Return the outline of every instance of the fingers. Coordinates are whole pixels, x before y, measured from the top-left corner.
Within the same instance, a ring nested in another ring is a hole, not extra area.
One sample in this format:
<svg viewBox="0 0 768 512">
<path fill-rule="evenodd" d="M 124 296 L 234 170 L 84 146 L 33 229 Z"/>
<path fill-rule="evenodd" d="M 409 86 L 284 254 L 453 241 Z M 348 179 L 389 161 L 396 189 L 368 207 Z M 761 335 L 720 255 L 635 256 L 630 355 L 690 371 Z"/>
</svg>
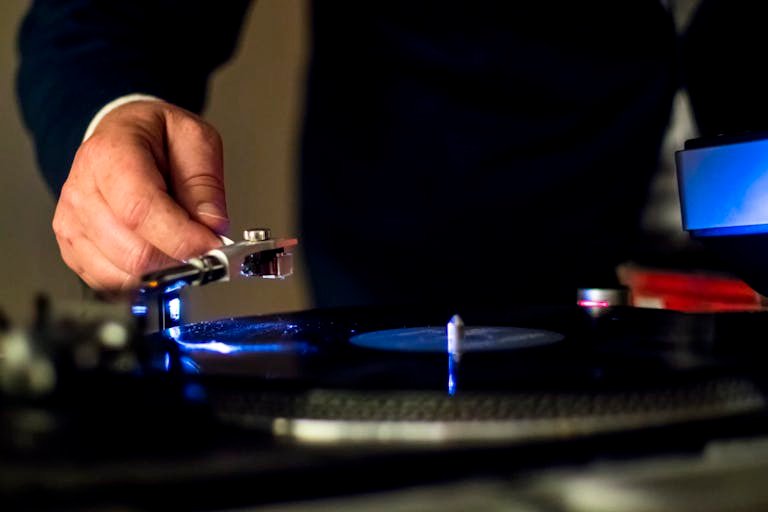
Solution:
<svg viewBox="0 0 768 512">
<path fill-rule="evenodd" d="M 148 241 L 126 227 L 114 214 L 99 191 L 94 187 L 89 201 L 85 201 L 77 208 L 72 208 L 77 212 L 79 221 L 85 231 L 94 240 L 98 240 L 101 250 L 106 258 L 119 269 L 134 276 L 139 276 L 147 272 L 174 265 L 179 262 L 164 253 Z"/>
<path fill-rule="evenodd" d="M 119 269 L 106 258 L 96 245 L 86 238 L 83 230 L 77 219 L 72 216 L 70 208 L 57 208 L 53 223 L 62 258 L 67 265 L 82 279 L 91 287 L 98 290 L 124 290 L 136 284 L 136 278 L 130 274 Z"/>
<path fill-rule="evenodd" d="M 211 230 L 192 219 L 185 209 L 175 202 L 166 191 L 163 183 L 158 180 L 159 171 L 150 152 L 138 147 L 133 147 L 129 158 L 122 159 L 108 170 L 97 174 L 96 187 L 119 222 L 168 256 L 176 260 L 180 260 L 203 253 L 219 245 L 220 241 Z"/>
<path fill-rule="evenodd" d="M 113 290 L 135 285 L 142 274 L 203 253 L 221 244 L 213 230 L 223 231 L 227 225 L 221 170 L 221 142 L 209 126 L 196 130 L 185 124 L 178 124 L 170 131 L 166 126 L 167 114 L 176 108 L 165 104 L 124 105 L 106 116 L 93 135 L 79 149 L 58 203 L 53 225 L 64 261 L 90 286 L 103 290 Z M 178 108 L 177 116 L 188 121 L 197 118 Z"/>
<path fill-rule="evenodd" d="M 75 240 L 72 246 L 72 255 L 74 260 L 82 261 L 87 258 L 89 262 L 87 269 L 82 269 L 79 275 L 90 287 L 96 290 L 116 290 L 118 291 L 127 290 L 137 285 L 138 278 L 122 271 L 113 265 L 99 250 L 96 245 L 86 238 L 82 237 Z"/>
<path fill-rule="evenodd" d="M 167 118 L 167 152 L 170 182 L 174 196 L 182 207 L 196 220 L 218 233 L 224 233 L 229 227 L 225 198 L 225 190 L 223 176 L 223 154 L 221 138 L 215 129 L 200 119 L 174 111 Z"/>
</svg>

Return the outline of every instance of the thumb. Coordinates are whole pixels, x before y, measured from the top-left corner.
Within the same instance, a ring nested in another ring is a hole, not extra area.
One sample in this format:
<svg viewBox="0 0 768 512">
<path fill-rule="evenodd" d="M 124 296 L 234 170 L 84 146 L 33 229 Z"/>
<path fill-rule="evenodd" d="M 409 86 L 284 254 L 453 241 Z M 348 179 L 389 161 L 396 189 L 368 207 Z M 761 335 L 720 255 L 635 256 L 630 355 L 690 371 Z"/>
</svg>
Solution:
<svg viewBox="0 0 768 512">
<path fill-rule="evenodd" d="M 169 180 L 171 191 L 177 201 L 190 215 L 193 219 L 219 234 L 226 232 L 229 226 L 229 222 L 226 205 L 223 172 L 223 152 L 221 138 L 215 128 L 193 114 L 178 110 L 167 117 L 167 149 Z"/>
</svg>

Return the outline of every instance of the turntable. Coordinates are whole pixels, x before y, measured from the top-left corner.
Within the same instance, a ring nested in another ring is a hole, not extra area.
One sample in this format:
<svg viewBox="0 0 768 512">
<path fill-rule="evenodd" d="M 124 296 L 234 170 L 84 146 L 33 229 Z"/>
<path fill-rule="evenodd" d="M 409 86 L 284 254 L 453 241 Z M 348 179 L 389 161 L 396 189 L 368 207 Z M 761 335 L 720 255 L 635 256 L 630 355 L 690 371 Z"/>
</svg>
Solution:
<svg viewBox="0 0 768 512">
<path fill-rule="evenodd" d="M 200 510 L 353 494 L 468 478 L 508 477 L 606 457 L 627 460 L 658 453 L 696 453 L 711 440 L 764 432 L 765 394 L 760 362 L 765 350 L 759 340 L 768 319 L 763 313 L 694 314 L 610 305 L 611 295 L 592 291 L 579 306 L 527 306 L 461 311 L 461 318 L 443 312 L 395 308 L 315 310 L 178 325 L 145 335 L 128 336 L 132 325 L 118 308 L 59 318 L 49 314 L 48 327 L 40 319 L 29 337 L 40 362 L 50 345 L 34 344 L 36 333 L 56 334 L 58 350 L 47 353 L 60 381 L 53 394 L 35 387 L 5 387 L 0 493 L 10 508 L 53 510 L 128 506 L 142 511 L 166 507 Z M 119 325 L 126 327 L 122 344 L 113 339 Z M 300 489 L 277 484 L 301 478 Z M 82 354 L 97 345 L 98 357 L 89 359 Z M 68 340 L 62 334 L 66 325 L 77 333 Z M 127 354 L 135 356 L 135 367 L 124 366 Z"/>
<path fill-rule="evenodd" d="M 566 439 L 760 413 L 765 405 L 758 369 L 734 349 L 760 345 L 753 328 L 767 319 L 761 315 L 708 316 L 611 306 L 596 316 L 590 307 L 527 307 L 488 312 L 463 311 L 463 319 L 438 311 L 348 309 L 230 319 L 174 327 L 153 335 L 157 341 L 170 339 L 180 346 L 182 366 L 195 378 L 205 383 L 217 418 L 239 426 L 264 430 L 278 437 L 306 443 L 411 443 L 466 444 L 512 443 L 538 439 Z M 748 352 L 754 358 L 761 349 L 755 347 Z"/>
<path fill-rule="evenodd" d="M 72 510 L 108 508 L 209 510 L 337 496 L 477 478 L 505 479 L 608 459 L 632 461 L 652 455 L 684 453 L 695 458 L 711 441 L 766 434 L 765 343 L 768 314 L 760 309 L 701 313 L 635 307 L 624 290 L 585 289 L 574 292 L 574 304 L 439 308 L 369 307 L 323 309 L 185 323 L 180 305 L 187 287 L 244 277 L 284 278 L 291 274 L 294 239 L 273 239 L 267 229 L 246 231 L 244 239 L 170 269 L 146 276 L 142 290 L 129 302 L 56 315 L 41 301 L 36 322 L 26 330 L 6 328 L 0 340 L 0 395 L 3 401 L 0 470 L 0 492 L 6 509 Z"/>
<path fill-rule="evenodd" d="M 161 329 L 149 337 L 154 346 L 170 345 L 179 351 L 177 371 L 202 384 L 218 419 L 242 427 L 258 429 L 275 436 L 308 443 L 370 442 L 375 443 L 486 443 L 574 437 L 759 412 L 765 404 L 757 383 L 745 376 L 741 361 L 726 358 L 722 340 L 736 336 L 747 346 L 755 344 L 741 321 L 729 322 L 722 316 L 700 317 L 628 307 L 629 297 L 619 290 L 580 289 L 577 307 L 519 307 L 457 311 L 395 308 L 318 310 L 279 315 L 228 319 L 181 325 L 179 289 L 235 277 L 284 277 L 290 274 L 290 255 L 295 239 L 272 239 L 268 229 L 246 230 L 243 241 L 145 277 L 141 301 L 149 310 L 156 296 Z"/>
</svg>

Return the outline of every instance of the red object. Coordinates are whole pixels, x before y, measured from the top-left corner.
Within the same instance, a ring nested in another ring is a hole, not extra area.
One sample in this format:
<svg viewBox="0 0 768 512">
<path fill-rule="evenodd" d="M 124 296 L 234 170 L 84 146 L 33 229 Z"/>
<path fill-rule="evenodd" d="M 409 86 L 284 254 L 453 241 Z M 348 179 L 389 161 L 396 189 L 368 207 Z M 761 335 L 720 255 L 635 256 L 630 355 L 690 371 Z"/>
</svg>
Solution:
<svg viewBox="0 0 768 512">
<path fill-rule="evenodd" d="M 630 289 L 633 305 L 640 307 L 648 307 L 691 312 L 745 311 L 754 311 L 766 309 L 761 296 L 740 279 L 728 276 L 703 272 L 685 272 L 634 267 L 627 267 L 620 270 L 620 274 L 623 284 Z"/>
</svg>

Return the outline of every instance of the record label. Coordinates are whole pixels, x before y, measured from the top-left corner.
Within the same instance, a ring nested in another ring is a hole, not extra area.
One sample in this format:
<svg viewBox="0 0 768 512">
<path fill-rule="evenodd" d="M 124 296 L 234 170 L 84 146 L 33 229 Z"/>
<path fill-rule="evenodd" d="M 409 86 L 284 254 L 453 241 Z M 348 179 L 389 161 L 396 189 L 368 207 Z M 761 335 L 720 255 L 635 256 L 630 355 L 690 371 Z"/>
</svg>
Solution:
<svg viewBox="0 0 768 512">
<path fill-rule="evenodd" d="M 500 351 L 522 349 L 551 344 L 563 340 L 564 336 L 558 333 L 544 330 L 512 327 L 497 327 L 477 326 L 466 328 L 465 335 L 462 345 L 462 352 Z M 351 343 L 361 347 L 381 350 L 407 352 L 434 352 L 438 353 L 447 351 L 447 336 L 445 327 L 420 327 L 382 330 L 365 333 L 354 336 L 350 339 Z"/>
</svg>

